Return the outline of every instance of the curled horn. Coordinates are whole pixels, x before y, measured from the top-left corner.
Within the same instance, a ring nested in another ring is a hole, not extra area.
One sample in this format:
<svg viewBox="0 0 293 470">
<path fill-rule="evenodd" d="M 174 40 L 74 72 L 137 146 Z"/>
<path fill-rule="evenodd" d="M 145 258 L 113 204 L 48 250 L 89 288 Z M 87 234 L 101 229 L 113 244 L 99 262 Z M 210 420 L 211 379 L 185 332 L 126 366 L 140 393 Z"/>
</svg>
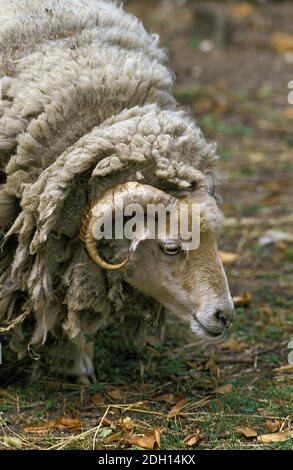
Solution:
<svg viewBox="0 0 293 470">
<path fill-rule="evenodd" d="M 86 213 L 82 220 L 80 233 L 80 237 L 86 251 L 92 260 L 102 268 L 108 270 L 117 270 L 122 268 L 129 262 L 129 255 L 121 262 L 117 264 L 112 264 L 102 259 L 97 250 L 96 241 L 93 234 L 93 226 L 97 218 L 95 209 L 99 205 L 103 206 L 103 213 L 105 217 L 112 215 L 115 209 L 115 199 L 119 196 L 123 201 L 123 206 L 134 203 L 139 204 L 145 209 L 148 204 L 162 204 L 166 206 L 176 203 L 176 199 L 164 192 L 154 187 L 134 182 L 129 182 L 124 184 L 120 184 L 107 190 L 97 198 Z M 106 208 L 107 213 L 106 214 L 104 208 Z"/>
</svg>

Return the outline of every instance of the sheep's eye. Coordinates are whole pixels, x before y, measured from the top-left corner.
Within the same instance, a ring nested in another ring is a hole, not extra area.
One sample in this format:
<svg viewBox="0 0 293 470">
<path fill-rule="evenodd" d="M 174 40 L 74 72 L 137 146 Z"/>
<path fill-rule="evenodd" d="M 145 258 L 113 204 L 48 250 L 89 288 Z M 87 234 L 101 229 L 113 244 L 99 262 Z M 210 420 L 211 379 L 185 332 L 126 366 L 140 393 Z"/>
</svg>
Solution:
<svg viewBox="0 0 293 470">
<path fill-rule="evenodd" d="M 163 245 L 162 246 L 162 250 L 163 250 L 165 254 L 170 255 L 175 255 L 179 253 L 181 249 L 179 245 L 175 243 L 169 244 L 171 243 Z"/>
</svg>

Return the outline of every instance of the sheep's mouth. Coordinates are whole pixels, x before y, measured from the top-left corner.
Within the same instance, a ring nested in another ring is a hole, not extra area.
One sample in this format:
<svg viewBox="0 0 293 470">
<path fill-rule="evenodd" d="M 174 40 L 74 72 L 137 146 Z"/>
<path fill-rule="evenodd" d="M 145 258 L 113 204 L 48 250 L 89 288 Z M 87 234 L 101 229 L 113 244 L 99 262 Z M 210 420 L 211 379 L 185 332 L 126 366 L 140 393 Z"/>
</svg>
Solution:
<svg viewBox="0 0 293 470">
<path fill-rule="evenodd" d="M 222 332 L 216 332 L 211 330 L 206 327 L 194 316 L 193 317 L 194 321 L 202 334 L 202 336 L 205 336 L 211 338 L 220 338 L 223 334 L 225 332 L 221 331 Z"/>
</svg>

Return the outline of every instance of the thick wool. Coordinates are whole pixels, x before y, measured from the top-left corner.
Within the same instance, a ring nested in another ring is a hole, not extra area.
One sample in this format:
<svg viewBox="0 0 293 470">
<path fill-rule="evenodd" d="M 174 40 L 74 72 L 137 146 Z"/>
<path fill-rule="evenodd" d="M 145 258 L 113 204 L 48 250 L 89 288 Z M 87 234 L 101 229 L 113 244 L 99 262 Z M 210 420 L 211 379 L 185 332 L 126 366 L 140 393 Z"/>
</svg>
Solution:
<svg viewBox="0 0 293 470">
<path fill-rule="evenodd" d="M 178 109 L 171 93 L 173 76 L 165 65 L 166 53 L 158 47 L 158 37 L 147 33 L 137 19 L 112 2 L 103 0 L 0 0 L 0 230 L 1 236 L 0 273 L 0 332 L 10 329 L 12 346 L 21 357 L 31 345 L 40 345 L 58 338 L 70 350 L 68 367 L 75 367 L 74 362 L 85 347 L 86 339 L 109 322 L 119 322 L 137 337 L 143 338 L 146 326 L 158 322 L 162 313 L 159 304 L 125 286 L 120 273 L 108 273 L 96 266 L 85 253 L 79 239 L 80 220 L 85 209 L 100 192 L 118 183 L 136 181 L 152 185 L 171 193 L 213 183 L 213 170 L 217 158 L 214 145 L 207 144 L 199 128 L 183 109 Z M 63 359 L 54 368 L 65 368 Z"/>
</svg>

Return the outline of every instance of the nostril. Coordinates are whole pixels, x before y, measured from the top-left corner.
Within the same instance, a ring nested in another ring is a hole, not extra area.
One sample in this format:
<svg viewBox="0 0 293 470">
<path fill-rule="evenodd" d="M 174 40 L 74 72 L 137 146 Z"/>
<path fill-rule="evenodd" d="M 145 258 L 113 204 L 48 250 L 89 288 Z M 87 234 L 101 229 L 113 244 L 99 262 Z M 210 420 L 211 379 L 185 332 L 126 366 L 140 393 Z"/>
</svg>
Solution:
<svg viewBox="0 0 293 470">
<path fill-rule="evenodd" d="M 221 324 L 227 328 L 229 328 L 232 322 L 231 321 L 226 314 L 226 313 L 220 310 L 219 310 L 215 312 L 215 318 L 216 318 L 218 322 L 223 323 Z"/>
</svg>

